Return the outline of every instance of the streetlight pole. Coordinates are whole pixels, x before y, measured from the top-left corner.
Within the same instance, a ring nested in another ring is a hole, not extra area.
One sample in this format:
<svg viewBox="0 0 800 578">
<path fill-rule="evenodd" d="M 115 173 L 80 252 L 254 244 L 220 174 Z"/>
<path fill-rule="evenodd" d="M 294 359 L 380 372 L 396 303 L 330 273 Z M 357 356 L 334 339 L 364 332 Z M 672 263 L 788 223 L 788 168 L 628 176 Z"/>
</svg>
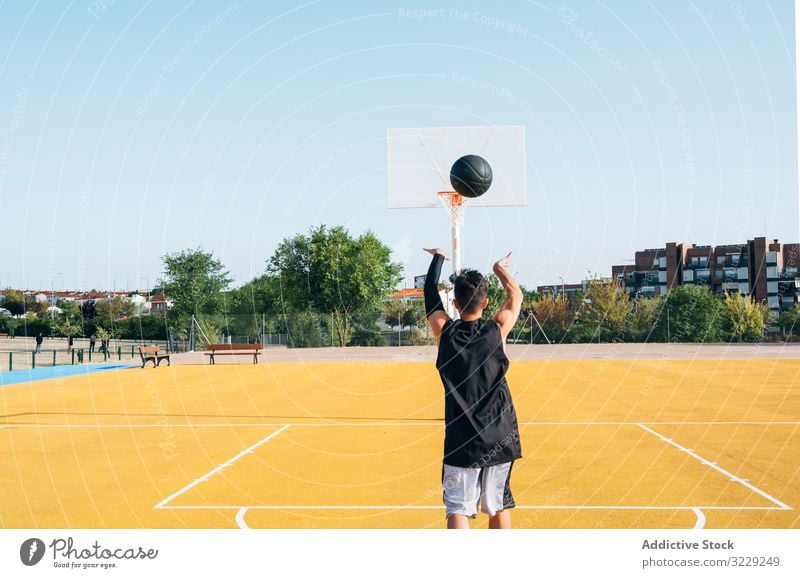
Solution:
<svg viewBox="0 0 800 578">
<path fill-rule="evenodd" d="M 566 295 L 565 294 L 565 288 L 564 281 L 563 277 L 559 276 L 560 282 L 561 280 L 562 296 Z"/>
</svg>

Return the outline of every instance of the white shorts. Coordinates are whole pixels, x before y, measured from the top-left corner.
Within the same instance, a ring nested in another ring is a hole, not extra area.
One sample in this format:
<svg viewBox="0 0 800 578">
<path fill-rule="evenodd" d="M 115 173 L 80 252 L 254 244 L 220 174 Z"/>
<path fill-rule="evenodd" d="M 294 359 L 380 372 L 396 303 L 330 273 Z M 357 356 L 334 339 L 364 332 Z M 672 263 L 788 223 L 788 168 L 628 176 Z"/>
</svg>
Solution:
<svg viewBox="0 0 800 578">
<path fill-rule="evenodd" d="M 479 468 L 466 468 L 447 465 L 443 465 L 442 483 L 444 489 L 443 496 L 447 516 L 458 514 L 473 518 L 477 516 L 479 502 L 481 511 L 491 516 L 502 510 L 514 508 L 515 504 L 510 489 L 510 479 L 513 462 L 507 462 L 501 464 Z"/>
</svg>

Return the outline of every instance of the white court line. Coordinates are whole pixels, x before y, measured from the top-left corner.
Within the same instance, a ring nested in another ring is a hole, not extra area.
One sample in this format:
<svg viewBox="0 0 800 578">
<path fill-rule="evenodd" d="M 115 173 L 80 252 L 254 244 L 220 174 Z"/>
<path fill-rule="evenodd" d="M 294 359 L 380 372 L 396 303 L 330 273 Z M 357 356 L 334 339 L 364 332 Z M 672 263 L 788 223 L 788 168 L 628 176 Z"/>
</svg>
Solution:
<svg viewBox="0 0 800 578">
<path fill-rule="evenodd" d="M 239 509 L 236 515 L 235 520 L 237 524 L 240 529 L 250 529 L 246 523 L 244 518 L 249 508 L 247 507 Z"/>
<path fill-rule="evenodd" d="M 445 508 L 441 505 L 303 505 L 263 505 L 251 506 L 207 505 L 189 505 L 185 506 L 166 506 L 162 509 L 185 510 L 305 510 L 440 510 Z M 697 512 L 701 510 L 750 511 L 781 511 L 785 508 L 767 506 L 759 507 L 719 506 L 602 506 L 568 505 L 559 506 L 549 505 L 517 505 L 514 509 L 521 510 L 625 510 L 668 511 L 681 510 Z"/>
<path fill-rule="evenodd" d="M 693 529 L 701 529 L 705 526 L 706 519 L 701 509 L 697 508 L 693 508 L 692 511 L 697 515 L 697 521 Z"/>
<path fill-rule="evenodd" d="M 638 426 L 659 438 L 663 441 L 677 448 L 698 460 L 698 461 L 727 476 L 733 481 L 738 483 L 758 494 L 777 505 L 784 510 L 792 510 L 792 508 L 751 484 L 745 480 L 725 470 L 714 463 L 704 459 L 689 449 L 684 447 L 672 440 L 639 423 Z"/>
<path fill-rule="evenodd" d="M 0 426 L 0 428 L 17 429 L 93 429 L 104 428 L 113 429 L 160 428 L 169 427 L 173 428 L 260 427 L 278 427 L 282 426 L 303 427 L 374 427 L 397 426 L 432 427 L 445 425 L 442 420 L 433 420 L 426 422 L 394 422 L 340 423 L 242 423 L 177 424 L 61 424 L 9 424 Z M 800 421 L 778 421 L 714 422 L 689 422 L 685 421 L 675 422 L 647 422 L 650 426 L 671 425 L 700 425 L 704 426 L 725 425 L 741 426 L 745 425 L 764 426 L 800 426 Z M 632 425 L 641 426 L 643 422 L 519 422 L 519 425 L 534 426 L 624 426 Z"/>
<path fill-rule="evenodd" d="M 154 507 L 154 509 L 161 509 L 169 502 L 200 483 L 209 479 L 209 478 L 223 469 L 231 465 L 237 460 L 242 457 L 253 452 L 257 448 L 290 427 L 290 425 L 285 425 L 279 429 L 260 441 L 241 452 L 229 460 L 218 466 L 206 474 L 196 479 L 180 490 L 174 493 Z"/>
</svg>

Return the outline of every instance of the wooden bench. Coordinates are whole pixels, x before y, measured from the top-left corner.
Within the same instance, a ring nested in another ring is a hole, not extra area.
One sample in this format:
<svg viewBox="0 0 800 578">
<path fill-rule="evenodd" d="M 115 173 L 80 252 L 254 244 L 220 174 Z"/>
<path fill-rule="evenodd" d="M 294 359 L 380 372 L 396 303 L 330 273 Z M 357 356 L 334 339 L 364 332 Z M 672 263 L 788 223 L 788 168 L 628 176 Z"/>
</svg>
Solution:
<svg viewBox="0 0 800 578">
<path fill-rule="evenodd" d="M 139 350 L 142 361 L 142 367 L 143 369 L 148 361 L 152 361 L 154 368 L 158 366 L 162 360 L 167 360 L 169 366 L 171 365 L 169 353 L 161 353 L 160 348 L 156 346 L 149 347 L 139 347 Z"/>
<path fill-rule="evenodd" d="M 261 344 L 209 344 L 204 354 L 209 356 L 209 364 L 215 364 L 215 355 L 253 355 L 253 363 L 258 364 L 258 357 L 262 349 Z"/>
</svg>

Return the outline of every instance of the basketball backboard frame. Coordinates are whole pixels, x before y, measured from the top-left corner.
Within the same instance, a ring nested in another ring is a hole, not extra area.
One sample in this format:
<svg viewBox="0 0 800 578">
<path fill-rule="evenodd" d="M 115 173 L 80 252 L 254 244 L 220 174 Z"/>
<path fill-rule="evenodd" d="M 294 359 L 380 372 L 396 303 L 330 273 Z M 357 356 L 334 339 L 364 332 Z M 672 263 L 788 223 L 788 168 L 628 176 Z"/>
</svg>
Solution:
<svg viewBox="0 0 800 578">
<path fill-rule="evenodd" d="M 525 182 L 525 136 L 524 125 L 492 126 L 478 126 L 409 128 L 387 128 L 387 176 L 389 208 L 438 208 L 442 206 L 438 193 L 452 190 L 449 178 L 450 168 L 457 159 L 468 154 L 476 154 L 486 159 L 492 167 L 493 175 L 492 187 L 483 195 L 476 198 L 464 199 L 464 206 L 527 206 Z"/>
</svg>

